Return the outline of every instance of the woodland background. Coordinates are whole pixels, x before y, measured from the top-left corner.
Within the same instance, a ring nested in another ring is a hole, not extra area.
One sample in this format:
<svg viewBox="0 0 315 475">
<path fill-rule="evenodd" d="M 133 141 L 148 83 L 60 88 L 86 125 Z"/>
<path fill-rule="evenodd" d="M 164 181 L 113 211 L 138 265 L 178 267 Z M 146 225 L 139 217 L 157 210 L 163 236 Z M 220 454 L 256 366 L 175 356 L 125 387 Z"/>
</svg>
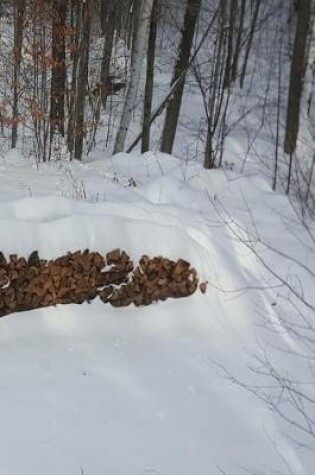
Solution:
<svg viewBox="0 0 315 475">
<path fill-rule="evenodd" d="M 313 173 L 315 161 L 313 138 L 315 134 L 314 81 L 314 2 L 310 0 L 170 0 L 12 0 L 1 1 L 0 71 L 0 144 L 2 149 L 19 147 L 24 154 L 35 155 L 39 162 L 57 158 L 83 159 L 94 150 L 115 152 L 128 151 L 141 146 L 141 151 L 156 150 L 203 161 L 205 169 L 234 165 L 225 163 L 224 154 L 229 137 L 237 136 L 243 143 L 244 167 L 249 154 L 254 154 L 265 164 L 275 189 L 279 181 L 288 194 L 292 185 L 302 211 L 314 211 Z M 183 112 L 185 93 L 194 98 L 196 115 Z M 259 140 L 268 144 L 268 156 L 260 156 Z M 180 126 L 186 132 L 179 134 Z"/>
<path fill-rule="evenodd" d="M 17 255 L 52 260 L 73 255 L 80 261 L 90 255 L 74 251 L 88 249 L 105 255 L 114 248 L 124 249 L 135 263 L 144 255 L 186 260 L 196 269 L 204 290 L 186 299 L 170 299 L 158 305 L 118 310 L 95 299 L 92 305 L 58 305 L 0 318 L 0 420 L 0 473 L 19 475 L 120 474 L 287 474 L 313 474 L 315 443 L 315 304 L 314 300 L 315 128 L 315 0 L 0 0 L 0 238 L 2 258 L 17 262 Z M 0 284 L 0 297 L 8 293 L 12 275 Z M 21 279 L 14 273 L 16 290 L 21 294 Z M 10 298 L 4 313 L 15 309 Z M 124 254 L 123 272 L 131 265 Z M 51 291 L 51 281 L 45 277 L 43 284 Z"/>
</svg>

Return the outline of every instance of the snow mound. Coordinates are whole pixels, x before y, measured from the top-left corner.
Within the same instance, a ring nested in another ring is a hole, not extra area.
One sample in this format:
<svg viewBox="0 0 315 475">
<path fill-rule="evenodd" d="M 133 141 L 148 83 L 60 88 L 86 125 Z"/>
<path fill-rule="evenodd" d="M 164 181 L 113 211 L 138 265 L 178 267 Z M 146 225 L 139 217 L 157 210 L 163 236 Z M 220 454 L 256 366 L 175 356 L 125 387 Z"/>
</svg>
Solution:
<svg viewBox="0 0 315 475">
<path fill-rule="evenodd" d="M 302 274 L 301 267 L 262 246 L 263 239 L 278 249 L 285 249 L 306 264 L 311 253 L 310 246 L 298 251 L 296 235 L 288 232 L 287 222 L 299 226 L 285 198 L 271 193 L 269 187 L 255 174 L 246 177 L 232 172 L 217 171 L 213 174 L 202 171 L 200 165 L 160 154 L 131 155 L 121 154 L 110 158 L 97 159 L 84 163 L 59 162 L 31 167 L 26 164 L 17 168 L 7 159 L 0 163 L 0 250 L 6 254 L 27 255 L 36 248 L 43 258 L 52 259 L 69 251 L 88 248 L 104 253 L 116 247 L 124 248 L 135 262 L 144 254 L 186 259 L 198 270 L 201 280 L 209 282 L 207 294 L 197 293 L 188 299 L 167 301 L 147 308 L 114 309 L 95 301 L 91 304 L 60 306 L 14 315 L 0 320 L 0 419 L 0 475 L 134 474 L 157 473 L 164 475 L 216 474 L 281 473 L 288 469 L 294 475 L 312 474 L 312 453 L 295 448 L 295 428 L 289 425 L 290 437 L 286 437 L 287 423 L 258 398 L 231 381 L 228 375 L 237 375 L 237 379 L 274 393 L 268 377 L 251 370 L 257 361 L 254 357 L 270 351 L 276 367 L 303 380 L 303 368 L 283 351 L 279 354 L 274 349 L 288 345 L 288 334 L 281 325 L 280 310 L 292 316 L 292 308 L 284 304 L 277 283 L 257 261 L 248 243 L 253 244 L 282 275 Z M 307 241 L 306 234 L 299 233 L 298 238 Z M 259 233 L 260 241 L 254 241 L 254 232 Z M 279 221 L 278 208 L 284 213 Z"/>
</svg>

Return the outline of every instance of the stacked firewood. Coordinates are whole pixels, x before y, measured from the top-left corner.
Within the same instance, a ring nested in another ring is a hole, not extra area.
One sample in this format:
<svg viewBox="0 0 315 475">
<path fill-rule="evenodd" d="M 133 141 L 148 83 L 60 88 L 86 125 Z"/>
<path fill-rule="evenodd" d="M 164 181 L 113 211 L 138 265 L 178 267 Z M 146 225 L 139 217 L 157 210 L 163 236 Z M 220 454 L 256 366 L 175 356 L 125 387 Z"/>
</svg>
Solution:
<svg viewBox="0 0 315 475">
<path fill-rule="evenodd" d="M 164 300 L 169 297 L 182 297 L 190 295 L 197 289 L 198 281 L 195 269 L 191 268 L 189 263 L 181 259 L 176 262 L 160 257 L 151 259 L 147 256 L 143 256 L 135 270 L 132 262 L 127 254 L 119 249 L 115 249 L 104 256 L 97 252 L 83 251 L 71 252 L 54 260 L 41 260 L 36 250 L 27 258 L 11 255 L 8 260 L 0 252 L 0 317 L 15 312 L 60 304 L 89 302 L 99 295 L 103 302 L 111 304 L 116 307 L 128 305 L 132 303 L 136 305 L 147 305 L 155 301 Z"/>
<path fill-rule="evenodd" d="M 147 256 L 143 256 L 140 260 L 139 265 L 134 271 L 130 281 L 115 289 L 111 285 L 99 293 L 100 297 L 105 303 L 110 302 L 114 307 L 126 306 L 132 303 L 137 306 L 143 305 L 147 305 L 159 300 L 165 300 L 170 297 L 176 298 L 188 296 L 192 294 L 196 291 L 198 283 L 197 275 L 195 269 L 191 268 L 189 263 L 181 259 L 176 262 L 162 257 L 155 257 L 151 259 Z"/>
</svg>

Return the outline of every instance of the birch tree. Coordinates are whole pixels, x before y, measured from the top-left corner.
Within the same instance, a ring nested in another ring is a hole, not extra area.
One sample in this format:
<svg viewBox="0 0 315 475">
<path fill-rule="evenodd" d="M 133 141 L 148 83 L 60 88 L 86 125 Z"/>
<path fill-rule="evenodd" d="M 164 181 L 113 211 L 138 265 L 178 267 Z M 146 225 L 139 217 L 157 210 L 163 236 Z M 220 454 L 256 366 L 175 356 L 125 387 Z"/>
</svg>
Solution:
<svg viewBox="0 0 315 475">
<path fill-rule="evenodd" d="M 119 129 L 115 140 L 114 153 L 120 152 L 124 150 L 127 133 L 130 123 L 136 100 L 140 78 L 142 65 L 146 53 L 148 34 L 152 9 L 154 0 L 142 0 L 140 6 L 140 10 L 137 33 L 134 42 L 130 77 L 120 123 Z"/>
</svg>

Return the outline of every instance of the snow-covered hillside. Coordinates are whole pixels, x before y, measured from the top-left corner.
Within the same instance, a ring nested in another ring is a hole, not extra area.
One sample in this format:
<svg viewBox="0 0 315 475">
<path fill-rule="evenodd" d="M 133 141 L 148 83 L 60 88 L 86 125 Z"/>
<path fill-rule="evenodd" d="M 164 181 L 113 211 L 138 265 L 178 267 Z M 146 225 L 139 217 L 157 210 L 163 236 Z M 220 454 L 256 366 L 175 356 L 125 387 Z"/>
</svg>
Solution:
<svg viewBox="0 0 315 475">
<path fill-rule="evenodd" d="M 136 261 L 143 253 L 187 260 L 197 269 L 202 281 L 209 281 L 206 294 L 198 292 L 190 298 L 168 301 L 147 307 L 115 309 L 96 300 L 92 304 L 61 306 L 11 315 L 0 320 L 0 475 L 134 475 L 153 474 L 168 475 L 311 474 L 314 466 L 314 438 L 310 429 L 314 428 L 314 393 L 312 313 L 315 264 L 313 244 L 309 235 L 292 210 L 286 197 L 271 192 L 269 184 L 248 164 L 245 174 L 221 170 L 206 172 L 194 161 L 184 161 L 162 154 L 120 155 L 78 163 L 63 161 L 39 165 L 11 152 L 0 160 L 0 251 L 27 255 L 36 248 L 44 258 L 53 258 L 68 251 L 89 248 L 103 253 L 120 246 Z"/>
</svg>

